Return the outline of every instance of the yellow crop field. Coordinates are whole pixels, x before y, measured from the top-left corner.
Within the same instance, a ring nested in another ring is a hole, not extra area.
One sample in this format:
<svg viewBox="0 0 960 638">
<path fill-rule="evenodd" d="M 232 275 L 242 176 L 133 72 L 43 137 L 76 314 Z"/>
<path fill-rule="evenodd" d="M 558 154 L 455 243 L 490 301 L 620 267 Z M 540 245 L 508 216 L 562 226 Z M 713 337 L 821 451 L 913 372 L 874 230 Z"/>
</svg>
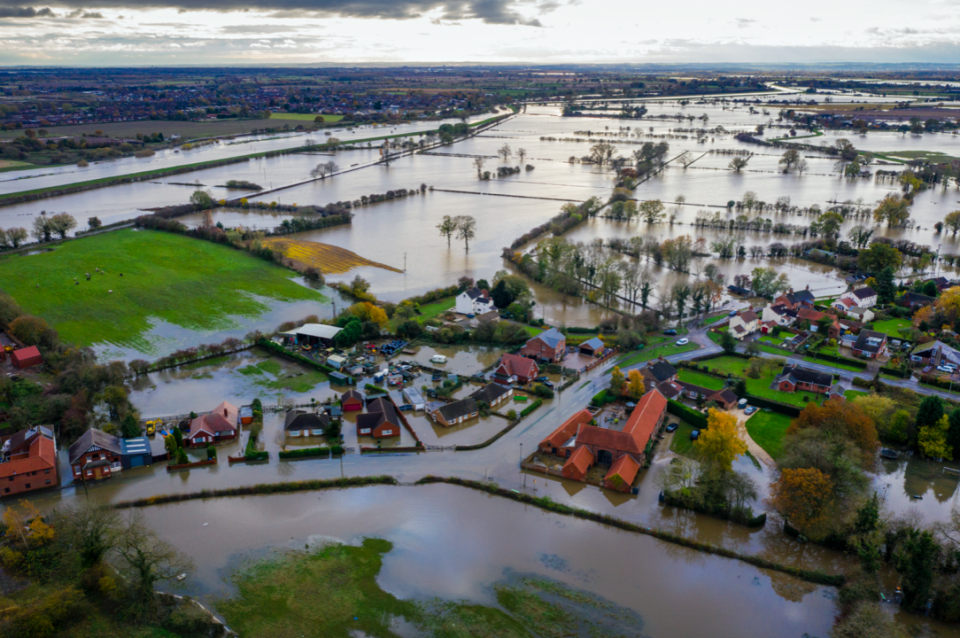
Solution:
<svg viewBox="0 0 960 638">
<path fill-rule="evenodd" d="M 285 257 L 306 267 L 312 266 L 317 268 L 324 274 L 341 274 L 356 267 L 367 266 L 377 267 L 396 272 L 403 272 L 393 267 L 366 259 L 351 251 L 340 247 L 316 242 L 279 238 L 267 238 L 262 241 L 263 245 L 281 252 Z"/>
</svg>

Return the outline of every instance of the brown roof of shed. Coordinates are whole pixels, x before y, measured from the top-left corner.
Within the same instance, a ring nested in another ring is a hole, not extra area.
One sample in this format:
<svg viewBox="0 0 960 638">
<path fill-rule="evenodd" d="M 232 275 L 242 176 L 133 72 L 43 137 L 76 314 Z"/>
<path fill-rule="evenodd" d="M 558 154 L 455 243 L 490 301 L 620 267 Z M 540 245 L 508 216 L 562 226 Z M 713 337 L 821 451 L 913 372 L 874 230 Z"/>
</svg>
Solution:
<svg viewBox="0 0 960 638">
<path fill-rule="evenodd" d="M 581 474 L 585 474 L 594 460 L 594 456 L 587 447 L 580 447 L 574 451 L 564 465 L 564 469 L 573 466 Z"/>
<path fill-rule="evenodd" d="M 575 436 L 580 426 L 588 423 L 593 419 L 593 415 L 587 410 L 581 410 L 572 416 L 541 442 L 540 446 L 557 447 L 561 447 L 569 440 Z"/>
<path fill-rule="evenodd" d="M 641 466 L 629 455 L 624 455 L 617 459 L 612 465 L 605 477 L 606 482 L 610 480 L 615 476 L 619 475 L 626 485 L 632 484 Z"/>
</svg>

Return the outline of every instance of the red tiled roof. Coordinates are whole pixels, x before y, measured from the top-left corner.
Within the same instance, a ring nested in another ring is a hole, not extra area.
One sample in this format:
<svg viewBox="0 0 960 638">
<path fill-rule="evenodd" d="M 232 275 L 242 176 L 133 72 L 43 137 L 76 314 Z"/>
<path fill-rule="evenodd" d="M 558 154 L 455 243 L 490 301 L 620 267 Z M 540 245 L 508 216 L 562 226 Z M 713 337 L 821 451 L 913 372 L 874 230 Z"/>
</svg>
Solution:
<svg viewBox="0 0 960 638">
<path fill-rule="evenodd" d="M 600 448 L 638 454 L 643 452 L 643 447 L 638 447 L 634 437 L 625 432 L 586 425 L 581 427 L 576 439 L 576 446 L 592 445 Z"/>
<path fill-rule="evenodd" d="M 759 318 L 757 314 L 751 309 L 743 312 L 739 315 L 742 321 L 746 323 L 750 323 L 757 320 Z"/>
<path fill-rule="evenodd" d="M 540 443 L 540 447 L 555 447 L 559 448 L 571 438 L 575 436 L 580 426 L 588 423 L 593 419 L 593 415 L 587 410 L 583 410 L 573 415 Z"/>
<path fill-rule="evenodd" d="M 816 322 L 827 316 L 825 313 L 804 307 L 797 310 L 797 315 L 799 319 L 803 319 L 812 322 Z"/>
<path fill-rule="evenodd" d="M 193 438 L 202 432 L 210 435 L 214 435 L 218 432 L 237 431 L 238 408 L 227 402 L 222 402 L 209 414 L 198 417 L 191 422 L 191 427 L 187 438 Z"/>
<path fill-rule="evenodd" d="M 623 431 L 633 437 L 639 450 L 643 451 L 667 407 L 667 400 L 658 390 L 652 390 L 642 397 L 627 421 Z"/>
<path fill-rule="evenodd" d="M 517 355 L 509 354 L 504 354 L 501 358 L 501 366 L 504 367 L 508 374 L 525 377 L 530 377 L 535 376 L 536 364 L 534 360 Z"/>
<path fill-rule="evenodd" d="M 628 485 L 632 484 L 641 466 L 630 456 L 624 455 L 617 459 L 612 465 L 605 477 L 607 481 L 611 480 L 615 475 L 619 475 L 622 480 Z"/>
<path fill-rule="evenodd" d="M 28 456 L 24 458 L 13 460 L 0 464 L 0 478 L 6 478 L 25 473 L 56 468 L 56 451 L 53 441 L 41 435 L 37 437 L 30 446 Z"/>
<path fill-rule="evenodd" d="M 41 354 L 37 346 L 31 346 L 19 349 L 11 353 L 11 359 L 16 363 L 23 363 L 38 358 L 42 361 Z"/>
<path fill-rule="evenodd" d="M 594 455 L 585 447 L 578 447 L 564 465 L 564 470 L 570 467 L 574 467 L 581 474 L 585 474 L 594 460 Z"/>
</svg>

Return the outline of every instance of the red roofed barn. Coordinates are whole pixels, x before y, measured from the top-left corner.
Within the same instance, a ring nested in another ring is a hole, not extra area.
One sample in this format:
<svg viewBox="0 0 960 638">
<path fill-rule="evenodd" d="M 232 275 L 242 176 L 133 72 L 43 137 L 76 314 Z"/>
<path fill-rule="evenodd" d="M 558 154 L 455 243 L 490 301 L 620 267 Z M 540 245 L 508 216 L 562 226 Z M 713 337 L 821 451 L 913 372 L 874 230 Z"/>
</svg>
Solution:
<svg viewBox="0 0 960 638">
<path fill-rule="evenodd" d="M 43 364 L 43 359 L 39 350 L 36 346 L 31 346 L 26 348 L 22 348 L 11 353 L 11 362 L 17 368 L 22 369 Z"/>
</svg>

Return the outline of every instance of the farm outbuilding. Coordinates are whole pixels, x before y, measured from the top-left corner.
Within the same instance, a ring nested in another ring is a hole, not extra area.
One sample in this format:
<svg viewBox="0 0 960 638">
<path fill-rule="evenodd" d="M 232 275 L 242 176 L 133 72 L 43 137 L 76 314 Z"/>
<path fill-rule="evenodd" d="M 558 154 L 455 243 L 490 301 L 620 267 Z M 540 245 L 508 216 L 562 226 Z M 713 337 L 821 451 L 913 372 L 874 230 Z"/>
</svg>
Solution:
<svg viewBox="0 0 960 638">
<path fill-rule="evenodd" d="M 35 345 L 30 347 L 22 348 L 11 353 L 11 361 L 14 366 L 20 369 L 24 369 L 30 367 L 43 364 L 43 359 L 39 350 Z"/>
</svg>

